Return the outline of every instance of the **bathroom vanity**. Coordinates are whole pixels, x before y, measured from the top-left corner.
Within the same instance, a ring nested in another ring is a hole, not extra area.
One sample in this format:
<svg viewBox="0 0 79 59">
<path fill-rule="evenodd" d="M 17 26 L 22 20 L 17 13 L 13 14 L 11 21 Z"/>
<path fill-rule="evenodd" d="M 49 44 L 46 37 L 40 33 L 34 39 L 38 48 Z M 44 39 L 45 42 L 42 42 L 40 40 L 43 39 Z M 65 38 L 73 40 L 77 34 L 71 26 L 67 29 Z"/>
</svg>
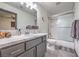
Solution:
<svg viewBox="0 0 79 59">
<path fill-rule="evenodd" d="M 13 36 L 9 38 L 0 39 L 0 56 L 3 57 L 43 57 L 45 55 L 46 49 L 46 45 L 47 33 L 40 33 L 38 34 L 33 34 L 23 35 Z"/>
</svg>

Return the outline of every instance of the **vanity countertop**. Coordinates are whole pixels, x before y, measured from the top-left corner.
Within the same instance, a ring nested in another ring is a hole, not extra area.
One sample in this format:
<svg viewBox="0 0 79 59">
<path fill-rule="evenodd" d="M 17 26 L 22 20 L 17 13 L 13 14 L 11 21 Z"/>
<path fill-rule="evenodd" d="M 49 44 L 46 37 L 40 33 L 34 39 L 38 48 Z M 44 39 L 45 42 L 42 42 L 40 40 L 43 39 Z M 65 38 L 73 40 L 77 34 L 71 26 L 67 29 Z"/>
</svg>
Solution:
<svg viewBox="0 0 79 59">
<path fill-rule="evenodd" d="M 11 36 L 10 38 L 6 38 L 0 39 L 0 49 L 4 47 L 9 46 L 11 45 L 20 43 L 26 41 L 31 40 L 35 38 L 40 37 L 48 34 L 46 33 L 39 33 L 37 34 L 29 34 L 25 35 L 23 34 L 15 36 Z"/>
</svg>

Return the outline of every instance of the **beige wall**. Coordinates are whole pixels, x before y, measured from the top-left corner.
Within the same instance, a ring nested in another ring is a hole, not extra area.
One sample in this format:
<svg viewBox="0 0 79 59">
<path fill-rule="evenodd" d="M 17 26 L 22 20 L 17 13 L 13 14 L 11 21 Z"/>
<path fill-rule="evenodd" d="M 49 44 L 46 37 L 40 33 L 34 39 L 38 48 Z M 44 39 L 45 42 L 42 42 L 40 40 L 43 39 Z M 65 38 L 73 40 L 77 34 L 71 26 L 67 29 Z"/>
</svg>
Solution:
<svg viewBox="0 0 79 59">
<path fill-rule="evenodd" d="M 74 12 L 74 20 L 79 20 L 79 2 L 77 2 L 75 3 Z"/>
<path fill-rule="evenodd" d="M 43 33 L 48 33 L 48 20 L 47 11 L 39 5 L 37 5 L 37 24 L 39 27 L 39 31 Z M 44 22 L 42 19 L 43 16 Z"/>
</svg>

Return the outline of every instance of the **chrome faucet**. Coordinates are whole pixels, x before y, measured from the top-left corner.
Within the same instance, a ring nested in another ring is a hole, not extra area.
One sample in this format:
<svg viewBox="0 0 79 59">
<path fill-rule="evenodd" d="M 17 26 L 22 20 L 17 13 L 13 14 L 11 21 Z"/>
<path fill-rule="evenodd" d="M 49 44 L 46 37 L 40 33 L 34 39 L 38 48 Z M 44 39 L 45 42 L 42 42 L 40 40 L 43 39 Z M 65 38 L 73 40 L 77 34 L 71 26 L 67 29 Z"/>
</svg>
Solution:
<svg viewBox="0 0 79 59">
<path fill-rule="evenodd" d="M 21 35 L 21 29 L 18 29 L 18 35 Z"/>
</svg>

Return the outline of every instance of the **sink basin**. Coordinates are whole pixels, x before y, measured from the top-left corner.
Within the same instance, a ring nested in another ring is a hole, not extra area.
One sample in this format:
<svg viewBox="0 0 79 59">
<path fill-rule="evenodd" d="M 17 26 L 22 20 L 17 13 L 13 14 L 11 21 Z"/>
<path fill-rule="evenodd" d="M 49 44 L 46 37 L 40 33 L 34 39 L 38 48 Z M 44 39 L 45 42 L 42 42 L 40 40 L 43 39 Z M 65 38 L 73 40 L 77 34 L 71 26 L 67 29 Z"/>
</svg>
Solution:
<svg viewBox="0 0 79 59">
<path fill-rule="evenodd" d="M 26 35 L 23 34 L 19 35 L 13 36 L 10 38 L 17 39 L 21 39 L 28 38 L 34 36 L 33 34 L 28 34 Z"/>
</svg>

